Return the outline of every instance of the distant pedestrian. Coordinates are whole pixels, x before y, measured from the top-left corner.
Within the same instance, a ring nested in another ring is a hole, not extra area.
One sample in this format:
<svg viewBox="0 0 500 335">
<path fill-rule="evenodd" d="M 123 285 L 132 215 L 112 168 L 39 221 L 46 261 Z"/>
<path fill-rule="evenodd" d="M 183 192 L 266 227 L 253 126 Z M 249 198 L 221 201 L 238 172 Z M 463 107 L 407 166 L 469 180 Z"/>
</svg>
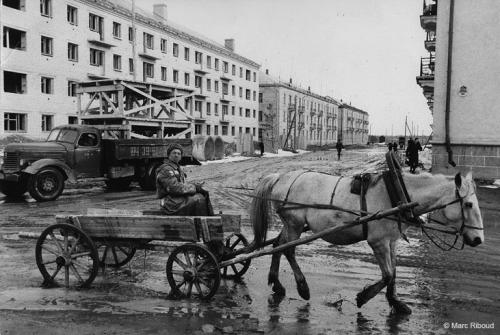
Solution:
<svg viewBox="0 0 500 335">
<path fill-rule="evenodd" d="M 262 140 L 260 143 L 259 141 L 260 156 L 262 157 L 264 153 L 264 143 Z"/>
<path fill-rule="evenodd" d="M 398 150 L 398 146 L 396 142 L 394 142 L 392 146 L 394 152 L 397 152 Z"/>
<path fill-rule="evenodd" d="M 410 138 L 408 141 L 408 145 L 406 151 L 406 155 L 408 159 L 408 164 L 410 167 L 410 173 L 415 173 L 419 160 L 419 156 L 418 151 L 422 151 L 422 148 L 417 138 L 414 140 Z"/>
<path fill-rule="evenodd" d="M 392 144 L 393 143 L 389 142 L 388 147 L 388 151 L 392 151 Z"/>
<path fill-rule="evenodd" d="M 340 160 L 341 154 L 341 150 L 342 152 L 343 146 L 342 141 L 339 140 L 336 144 L 336 147 L 338 156 L 338 160 Z"/>
</svg>

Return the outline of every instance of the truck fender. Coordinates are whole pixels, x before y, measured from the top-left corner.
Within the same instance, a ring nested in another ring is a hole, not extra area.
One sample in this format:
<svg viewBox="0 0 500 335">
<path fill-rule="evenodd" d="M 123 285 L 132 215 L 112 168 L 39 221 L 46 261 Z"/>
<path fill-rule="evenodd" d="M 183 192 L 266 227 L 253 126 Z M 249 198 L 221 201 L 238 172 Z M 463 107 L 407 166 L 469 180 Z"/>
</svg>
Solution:
<svg viewBox="0 0 500 335">
<path fill-rule="evenodd" d="M 54 159 L 45 159 L 41 159 L 34 162 L 22 171 L 28 174 L 32 174 L 33 175 L 37 173 L 43 168 L 49 166 L 54 166 L 62 170 L 70 182 L 76 182 L 76 177 L 72 169 L 68 165 L 63 162 L 59 160 Z"/>
</svg>

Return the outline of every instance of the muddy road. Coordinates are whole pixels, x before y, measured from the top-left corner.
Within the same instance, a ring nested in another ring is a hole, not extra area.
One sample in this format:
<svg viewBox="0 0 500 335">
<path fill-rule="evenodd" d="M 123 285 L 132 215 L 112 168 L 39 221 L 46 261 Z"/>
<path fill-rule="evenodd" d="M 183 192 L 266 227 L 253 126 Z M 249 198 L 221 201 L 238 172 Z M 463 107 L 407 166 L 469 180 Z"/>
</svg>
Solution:
<svg viewBox="0 0 500 335">
<path fill-rule="evenodd" d="M 397 286 L 399 295 L 413 309 L 413 314 L 402 317 L 392 314 L 382 292 L 360 309 L 354 305 L 356 294 L 365 286 L 379 279 L 380 271 L 366 242 L 348 246 L 331 246 L 321 240 L 297 247 L 297 258 L 311 289 L 311 300 L 305 301 L 298 296 L 290 267 L 283 257 L 280 278 L 288 293 L 282 300 L 275 297 L 267 285 L 267 274 L 270 264 L 270 256 L 253 259 L 249 270 L 240 281 L 223 280 L 215 297 L 209 302 L 170 299 L 164 266 L 171 248 L 158 246 L 155 250 L 139 251 L 131 262 L 118 270 L 107 269 L 99 274 L 89 290 L 44 289 L 40 287 L 42 279 L 35 262 L 35 239 L 20 238 L 19 233 L 39 233 L 49 225 L 55 223 L 54 215 L 84 214 L 87 208 L 157 209 L 158 203 L 153 193 L 141 191 L 137 186 L 123 193 L 107 192 L 102 182 L 87 182 L 70 187 L 56 202 L 36 203 L 29 198 L 13 201 L 0 197 L 0 324 L 0 334 L 189 334 L 222 333 L 252 334 L 259 333 L 290 334 L 313 334 L 358 333 L 362 334 L 393 333 L 415 334 L 430 333 L 444 334 L 448 333 L 495 334 L 500 326 L 500 213 L 500 189 L 478 188 L 479 200 L 485 221 L 485 243 L 475 248 L 466 247 L 463 251 L 443 252 L 434 246 L 416 230 L 409 230 L 410 243 L 401 242 L 399 249 Z M 383 153 L 373 149 L 346 150 L 340 163 L 336 159 L 336 151 L 318 152 L 289 157 L 257 158 L 229 163 L 187 167 L 189 180 L 205 181 L 216 210 L 241 213 L 243 217 L 243 232 L 250 240 L 252 236 L 247 214 L 248 198 L 224 186 L 253 187 L 262 176 L 272 172 L 283 172 L 303 168 L 332 173 L 350 175 L 376 163 Z M 272 234 L 278 234 L 280 227 L 278 223 L 272 228 Z"/>
</svg>

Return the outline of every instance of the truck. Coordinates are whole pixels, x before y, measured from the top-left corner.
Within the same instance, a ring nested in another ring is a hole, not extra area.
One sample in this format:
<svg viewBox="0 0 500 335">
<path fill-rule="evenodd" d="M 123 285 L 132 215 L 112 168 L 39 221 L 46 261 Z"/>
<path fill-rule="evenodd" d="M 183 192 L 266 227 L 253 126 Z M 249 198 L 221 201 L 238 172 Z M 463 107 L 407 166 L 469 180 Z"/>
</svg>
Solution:
<svg viewBox="0 0 500 335">
<path fill-rule="evenodd" d="M 173 142 L 183 146 L 183 160 L 189 160 L 192 152 L 192 141 L 188 138 L 165 139 L 161 138 L 128 139 L 124 138 L 106 138 L 106 133 L 99 128 L 86 125 L 65 125 L 56 127 L 51 131 L 45 142 L 19 143 L 12 143 L 7 145 L 4 150 L 3 164 L 0 165 L 0 192 L 11 197 L 18 197 L 27 192 L 38 201 L 49 201 L 57 199 L 64 189 L 66 181 L 75 183 L 78 179 L 93 178 L 104 178 L 108 188 L 115 190 L 124 190 L 128 189 L 132 181 L 137 181 L 143 190 L 154 190 L 156 186 L 156 170 L 167 156 L 167 149 Z"/>
</svg>

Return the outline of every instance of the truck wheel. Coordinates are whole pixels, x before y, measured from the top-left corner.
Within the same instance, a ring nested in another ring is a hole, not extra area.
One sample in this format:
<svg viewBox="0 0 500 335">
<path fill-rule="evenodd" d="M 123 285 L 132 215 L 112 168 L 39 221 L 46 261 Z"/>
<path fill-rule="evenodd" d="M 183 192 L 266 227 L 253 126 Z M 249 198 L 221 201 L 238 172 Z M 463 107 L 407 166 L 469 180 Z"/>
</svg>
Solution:
<svg viewBox="0 0 500 335">
<path fill-rule="evenodd" d="M 31 196 L 38 201 L 48 201 L 55 200 L 62 192 L 64 188 L 64 178 L 62 174 L 58 169 L 51 167 L 47 167 L 42 169 L 36 174 L 29 177 L 28 182 L 28 190 Z"/>
<path fill-rule="evenodd" d="M 125 178 L 120 178 L 110 179 L 106 180 L 106 185 L 108 189 L 116 191 L 124 191 L 129 189 L 131 181 L 131 178 L 127 177 L 123 177 Z"/>
<path fill-rule="evenodd" d="M 8 197 L 17 198 L 21 197 L 27 190 L 26 182 L 23 180 L 18 181 L 20 182 L 14 182 L 6 181 L 0 182 L 0 192 L 4 194 Z"/>
<path fill-rule="evenodd" d="M 148 168 L 143 177 L 139 179 L 139 184 L 143 190 L 156 190 L 156 169 L 161 165 L 158 163 L 152 163 Z"/>
</svg>

